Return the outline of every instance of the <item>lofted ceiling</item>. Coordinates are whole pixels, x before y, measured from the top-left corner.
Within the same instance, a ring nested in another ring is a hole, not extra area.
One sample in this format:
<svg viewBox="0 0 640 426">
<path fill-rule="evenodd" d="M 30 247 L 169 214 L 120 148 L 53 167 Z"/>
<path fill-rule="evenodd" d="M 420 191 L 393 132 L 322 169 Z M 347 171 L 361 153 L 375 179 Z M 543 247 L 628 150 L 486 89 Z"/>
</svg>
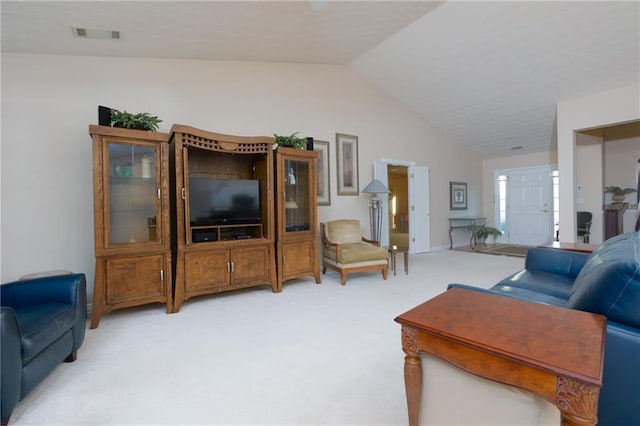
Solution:
<svg viewBox="0 0 640 426">
<path fill-rule="evenodd" d="M 1 52 L 281 62 L 335 64 L 347 66 L 422 117 L 450 139 L 466 146 L 481 159 L 555 150 L 555 114 L 557 102 L 638 83 L 640 78 L 640 1 L 615 2 L 543 1 L 522 2 L 326 1 L 11 1 L 1 0 Z M 120 31 L 120 40 L 86 39 L 73 36 L 72 27 Z"/>
</svg>

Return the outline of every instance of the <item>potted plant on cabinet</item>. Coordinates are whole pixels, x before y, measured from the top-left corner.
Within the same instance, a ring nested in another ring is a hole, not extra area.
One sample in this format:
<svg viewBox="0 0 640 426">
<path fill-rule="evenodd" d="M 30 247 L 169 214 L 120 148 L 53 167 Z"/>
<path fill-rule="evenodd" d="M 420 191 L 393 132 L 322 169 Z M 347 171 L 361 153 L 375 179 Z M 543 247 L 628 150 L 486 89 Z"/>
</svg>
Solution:
<svg viewBox="0 0 640 426">
<path fill-rule="evenodd" d="M 483 226 L 476 230 L 476 238 L 479 243 L 486 247 L 486 242 L 487 238 L 492 237 L 494 245 L 497 238 L 502 235 L 502 231 L 501 231 L 494 227 L 487 226 Z"/>
<path fill-rule="evenodd" d="M 275 141 L 279 146 L 282 146 L 297 149 L 304 149 L 307 145 L 307 138 L 303 138 L 297 136 L 299 132 L 296 132 L 288 136 L 284 136 L 275 134 L 274 133 Z"/>
<path fill-rule="evenodd" d="M 159 118 L 148 113 L 141 113 L 133 114 L 126 111 L 121 111 L 113 109 L 111 111 L 111 126 L 132 129 L 152 131 L 157 131 L 159 127 L 158 124 L 163 121 Z"/>
<path fill-rule="evenodd" d="M 604 188 L 604 193 L 612 193 L 612 203 L 616 204 L 617 203 L 623 203 L 626 195 L 637 191 L 633 188 L 622 188 L 618 186 L 608 186 Z"/>
</svg>

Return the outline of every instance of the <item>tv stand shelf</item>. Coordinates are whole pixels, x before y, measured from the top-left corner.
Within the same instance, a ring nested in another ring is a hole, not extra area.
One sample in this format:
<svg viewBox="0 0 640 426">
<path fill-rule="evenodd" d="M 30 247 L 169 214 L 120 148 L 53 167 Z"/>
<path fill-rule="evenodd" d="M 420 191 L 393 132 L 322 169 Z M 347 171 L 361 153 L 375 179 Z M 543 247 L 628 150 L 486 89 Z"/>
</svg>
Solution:
<svg viewBox="0 0 640 426">
<path fill-rule="evenodd" d="M 263 238 L 263 228 L 262 224 L 237 224 L 235 225 L 201 225 L 191 226 L 192 234 L 192 242 L 196 243 L 222 241 L 230 241 Z"/>
<path fill-rule="evenodd" d="M 270 137 L 246 137 L 220 134 L 182 125 L 173 125 L 170 136 L 170 169 L 174 171 L 171 181 L 171 215 L 174 228 L 171 235 L 174 252 L 174 311 L 178 312 L 183 301 L 196 296 L 261 285 L 269 285 L 275 293 L 279 291 L 276 276 L 273 183 L 274 139 Z M 241 182 L 258 181 L 258 186 L 244 192 L 238 189 Z M 232 212 L 228 223 L 215 222 L 227 210 Z M 236 187 L 233 196 L 223 197 L 222 192 Z M 241 223 L 231 221 L 238 218 L 238 214 L 248 214 Z M 212 181 L 226 181 L 229 186 L 214 186 Z M 210 222 L 204 221 L 207 216 L 214 220 Z"/>
</svg>

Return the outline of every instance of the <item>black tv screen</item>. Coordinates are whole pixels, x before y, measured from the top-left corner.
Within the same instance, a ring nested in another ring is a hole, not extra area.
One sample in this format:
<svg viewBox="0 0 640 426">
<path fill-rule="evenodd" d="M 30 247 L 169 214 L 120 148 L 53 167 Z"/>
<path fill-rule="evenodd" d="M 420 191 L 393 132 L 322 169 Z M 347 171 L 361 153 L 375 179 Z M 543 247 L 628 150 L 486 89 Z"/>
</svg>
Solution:
<svg viewBox="0 0 640 426">
<path fill-rule="evenodd" d="M 220 179 L 191 177 L 189 181 L 189 205 L 191 226 L 256 223 L 261 221 L 259 180 L 249 179 Z"/>
</svg>

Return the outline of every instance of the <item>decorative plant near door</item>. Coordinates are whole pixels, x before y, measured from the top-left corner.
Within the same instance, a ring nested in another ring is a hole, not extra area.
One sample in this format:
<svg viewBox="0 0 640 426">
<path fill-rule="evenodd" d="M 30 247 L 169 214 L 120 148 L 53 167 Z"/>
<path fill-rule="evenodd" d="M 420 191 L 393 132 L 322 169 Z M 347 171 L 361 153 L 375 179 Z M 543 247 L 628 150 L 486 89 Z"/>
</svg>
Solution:
<svg viewBox="0 0 640 426">
<path fill-rule="evenodd" d="M 604 193 L 612 193 L 612 203 L 620 203 L 624 202 L 626 195 L 637 191 L 633 188 L 622 188 L 618 186 L 608 186 L 604 188 Z"/>
<path fill-rule="evenodd" d="M 148 113 L 141 113 L 133 114 L 126 111 L 120 111 L 113 109 L 111 111 L 111 126 L 116 127 L 152 131 L 157 131 L 159 127 L 158 124 L 163 121 L 159 118 Z"/>
<path fill-rule="evenodd" d="M 476 237 L 479 242 L 485 246 L 486 246 L 486 242 L 487 238 L 492 237 L 494 244 L 498 237 L 502 235 L 502 231 L 501 231 L 496 228 L 487 226 L 483 226 L 476 230 Z"/>
</svg>

